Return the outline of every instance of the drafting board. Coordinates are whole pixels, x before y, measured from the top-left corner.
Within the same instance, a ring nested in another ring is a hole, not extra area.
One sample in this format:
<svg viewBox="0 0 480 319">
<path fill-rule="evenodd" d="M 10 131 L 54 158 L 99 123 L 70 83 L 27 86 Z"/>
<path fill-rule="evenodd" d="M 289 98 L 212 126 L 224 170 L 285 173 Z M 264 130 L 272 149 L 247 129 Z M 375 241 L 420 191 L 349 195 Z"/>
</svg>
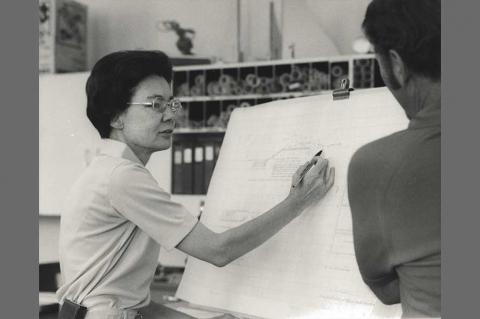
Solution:
<svg viewBox="0 0 480 319">
<path fill-rule="evenodd" d="M 348 163 L 355 150 L 366 143 L 407 127 L 408 122 L 402 109 L 386 88 L 353 91 L 349 99 L 333 101 L 331 94 L 273 102 L 251 108 L 236 109 L 231 117 L 218 162 L 208 192 L 202 222 L 217 233 L 240 224 L 271 208 L 288 195 L 292 173 L 321 148 L 336 170 L 336 181 L 330 192 L 317 206 L 310 208 L 266 243 L 226 267 L 218 268 L 190 257 L 176 296 L 194 304 L 268 318 L 357 318 L 400 317 L 400 305 L 384 306 L 361 280 L 354 254 L 346 181 Z"/>
</svg>

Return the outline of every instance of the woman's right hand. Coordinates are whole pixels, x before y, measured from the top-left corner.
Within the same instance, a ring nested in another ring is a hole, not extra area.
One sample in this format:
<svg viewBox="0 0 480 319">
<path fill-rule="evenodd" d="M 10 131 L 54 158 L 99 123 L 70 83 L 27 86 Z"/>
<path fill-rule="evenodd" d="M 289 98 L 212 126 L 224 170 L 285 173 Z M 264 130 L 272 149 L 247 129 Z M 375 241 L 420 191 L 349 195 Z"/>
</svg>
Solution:
<svg viewBox="0 0 480 319">
<path fill-rule="evenodd" d="M 288 196 L 291 200 L 295 201 L 300 205 L 306 207 L 322 199 L 330 189 L 334 183 L 335 175 L 335 169 L 329 166 L 329 161 L 321 156 L 315 157 L 298 168 L 292 178 L 292 186 Z M 303 170 L 310 164 L 313 164 L 304 177 L 298 184 L 297 183 Z"/>
</svg>

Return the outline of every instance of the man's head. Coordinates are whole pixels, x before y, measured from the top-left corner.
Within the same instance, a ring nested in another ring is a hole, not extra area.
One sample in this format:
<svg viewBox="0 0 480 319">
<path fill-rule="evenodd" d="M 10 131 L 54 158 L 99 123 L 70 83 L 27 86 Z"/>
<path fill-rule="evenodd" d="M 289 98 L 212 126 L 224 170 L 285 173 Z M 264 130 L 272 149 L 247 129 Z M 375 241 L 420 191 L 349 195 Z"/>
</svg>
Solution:
<svg viewBox="0 0 480 319">
<path fill-rule="evenodd" d="M 373 0 L 368 7 L 362 26 L 367 37 L 374 47 L 380 66 L 381 73 L 387 86 L 402 104 L 402 92 L 396 92 L 409 86 L 411 80 L 421 78 L 427 81 L 440 82 L 441 74 L 441 7 L 440 0 Z"/>
<path fill-rule="evenodd" d="M 165 80 L 170 86 L 172 79 L 172 66 L 169 58 L 162 51 L 122 51 L 109 54 L 100 59 L 93 68 L 86 84 L 87 102 L 87 116 L 103 138 L 109 138 L 112 130 L 112 123 L 118 115 L 122 114 L 129 106 L 128 104 L 135 93 L 139 83 L 152 76 L 157 76 Z"/>
</svg>

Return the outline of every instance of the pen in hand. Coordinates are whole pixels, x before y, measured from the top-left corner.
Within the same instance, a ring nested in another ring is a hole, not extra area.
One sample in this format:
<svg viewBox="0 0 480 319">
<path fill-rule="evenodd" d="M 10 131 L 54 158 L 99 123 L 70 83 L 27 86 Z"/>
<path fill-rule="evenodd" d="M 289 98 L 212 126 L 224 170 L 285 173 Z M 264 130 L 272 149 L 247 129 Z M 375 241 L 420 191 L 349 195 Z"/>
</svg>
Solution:
<svg viewBox="0 0 480 319">
<path fill-rule="evenodd" d="M 302 171 L 300 174 L 300 175 L 296 182 L 293 183 L 292 188 L 295 188 L 303 179 L 307 173 L 315 164 L 314 162 L 310 162 Z M 319 156 L 320 156 L 323 150 L 321 150 L 315 154 L 314 157 Z"/>
</svg>

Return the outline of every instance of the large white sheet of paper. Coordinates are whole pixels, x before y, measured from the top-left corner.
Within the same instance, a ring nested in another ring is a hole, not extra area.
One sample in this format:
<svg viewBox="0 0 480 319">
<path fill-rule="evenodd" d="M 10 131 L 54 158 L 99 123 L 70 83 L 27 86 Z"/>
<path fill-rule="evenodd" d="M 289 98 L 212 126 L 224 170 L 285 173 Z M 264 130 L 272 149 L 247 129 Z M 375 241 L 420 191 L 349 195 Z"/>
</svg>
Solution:
<svg viewBox="0 0 480 319">
<path fill-rule="evenodd" d="M 296 169 L 321 149 L 336 170 L 336 181 L 329 193 L 321 202 L 309 208 L 266 243 L 225 267 L 218 268 L 190 257 L 176 296 L 192 303 L 267 318 L 359 318 L 400 317 L 400 305 L 384 306 L 362 281 L 355 258 L 346 180 L 348 164 L 355 150 L 371 141 L 407 127 L 408 121 L 402 109 L 386 88 L 352 91 L 350 99 L 333 101 L 331 94 L 273 102 L 251 108 L 236 109 L 231 118 L 207 196 L 205 210 L 201 220 L 214 231 L 221 232 L 241 224 L 268 210 L 287 196 L 292 176 Z"/>
</svg>

